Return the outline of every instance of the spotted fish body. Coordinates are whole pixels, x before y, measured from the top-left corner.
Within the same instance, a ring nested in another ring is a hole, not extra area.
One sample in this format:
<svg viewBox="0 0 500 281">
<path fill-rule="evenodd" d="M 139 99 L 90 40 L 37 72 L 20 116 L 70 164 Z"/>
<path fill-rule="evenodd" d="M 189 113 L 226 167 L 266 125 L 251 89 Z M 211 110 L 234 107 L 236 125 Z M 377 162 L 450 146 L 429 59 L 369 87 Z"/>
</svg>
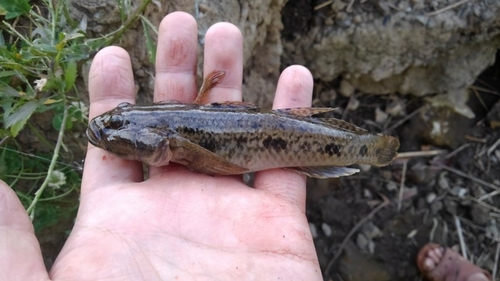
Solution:
<svg viewBox="0 0 500 281">
<path fill-rule="evenodd" d="M 203 105 L 175 103 L 162 103 L 146 106 L 141 106 L 122 103 L 118 107 L 95 118 L 90 123 L 86 134 L 92 144 L 126 159 L 138 160 L 153 166 L 162 166 L 172 162 L 180 163 L 195 171 L 213 175 L 232 175 L 277 168 L 285 168 L 292 169 L 312 177 L 323 178 L 350 175 L 359 170 L 345 167 L 352 164 L 366 164 L 380 166 L 388 165 L 397 154 L 399 143 L 398 139 L 392 136 L 370 133 L 345 121 L 331 118 L 317 118 L 312 115 L 331 111 L 331 108 L 307 108 L 272 110 L 264 110 L 250 104 L 229 102 Z"/>
</svg>

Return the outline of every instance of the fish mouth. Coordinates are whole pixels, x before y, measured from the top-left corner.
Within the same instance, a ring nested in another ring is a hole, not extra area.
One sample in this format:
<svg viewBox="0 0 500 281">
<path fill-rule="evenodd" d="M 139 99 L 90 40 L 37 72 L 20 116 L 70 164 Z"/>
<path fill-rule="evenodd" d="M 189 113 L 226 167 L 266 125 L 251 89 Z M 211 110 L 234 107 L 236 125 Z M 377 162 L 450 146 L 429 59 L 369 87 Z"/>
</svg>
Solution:
<svg viewBox="0 0 500 281">
<path fill-rule="evenodd" d="M 86 131 L 86 135 L 90 143 L 95 146 L 99 146 L 99 143 L 101 139 L 101 135 L 100 133 L 99 126 L 93 121 L 92 120 Z"/>
</svg>

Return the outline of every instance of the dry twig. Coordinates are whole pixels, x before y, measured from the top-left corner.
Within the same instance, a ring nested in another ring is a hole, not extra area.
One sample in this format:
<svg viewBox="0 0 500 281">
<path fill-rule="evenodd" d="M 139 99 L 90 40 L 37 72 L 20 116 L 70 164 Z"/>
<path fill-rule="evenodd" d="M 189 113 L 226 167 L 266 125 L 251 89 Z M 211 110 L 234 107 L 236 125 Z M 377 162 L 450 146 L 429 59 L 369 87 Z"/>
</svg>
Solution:
<svg viewBox="0 0 500 281">
<path fill-rule="evenodd" d="M 468 260 L 467 251 L 464 240 L 462 230 L 460 221 L 458 217 L 454 215 L 454 219 L 458 234 L 462 255 L 466 260 Z"/>
<path fill-rule="evenodd" d="M 464 0 L 457 2 L 447 6 L 443 8 L 430 13 L 425 14 L 430 17 L 452 9 L 466 3 L 470 1 L 471 0 Z"/>
<path fill-rule="evenodd" d="M 314 10 L 318 10 L 323 8 L 333 3 L 333 1 L 328 1 L 321 3 L 314 7 Z"/>
<path fill-rule="evenodd" d="M 397 204 L 397 212 L 399 213 L 401 209 L 403 193 L 404 191 L 404 185 L 406 177 L 407 165 L 408 161 L 404 161 L 403 165 L 401 182 L 400 183 L 400 187 L 398 199 Z"/>
<path fill-rule="evenodd" d="M 500 190 L 500 187 L 497 186 L 475 177 L 464 173 L 461 171 L 450 167 L 445 165 L 443 165 L 439 164 L 435 166 L 438 168 L 441 168 L 461 176 L 476 182 L 490 188 L 494 190 Z"/>
<path fill-rule="evenodd" d="M 435 156 L 447 152 L 447 150 L 432 150 L 430 151 L 415 151 L 398 153 L 396 157 L 396 159 L 406 158 L 421 157 L 426 157 Z"/>
</svg>

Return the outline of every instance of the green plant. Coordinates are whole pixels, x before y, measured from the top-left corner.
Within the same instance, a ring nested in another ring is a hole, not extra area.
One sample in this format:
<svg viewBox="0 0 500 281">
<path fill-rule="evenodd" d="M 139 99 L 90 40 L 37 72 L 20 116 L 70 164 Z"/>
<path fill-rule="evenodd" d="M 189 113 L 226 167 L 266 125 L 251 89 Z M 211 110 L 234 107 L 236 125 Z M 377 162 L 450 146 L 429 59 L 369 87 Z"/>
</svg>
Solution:
<svg viewBox="0 0 500 281">
<path fill-rule="evenodd" d="M 12 186 L 25 206 L 32 220 L 37 215 L 35 226 L 39 229 L 58 220 L 53 217 L 66 196 L 79 188 L 80 182 L 80 169 L 73 164 L 58 162 L 61 152 L 61 148 L 65 147 L 64 137 L 76 127 L 83 128 L 87 122 L 87 107 L 82 103 L 75 86 L 78 76 L 78 68 L 98 50 L 120 39 L 123 34 L 139 17 L 151 0 L 143 0 L 139 7 L 133 11 L 128 0 L 118 0 L 122 18 L 122 24 L 117 30 L 98 38 L 88 38 L 85 28 L 85 20 L 77 22 L 70 18 L 66 1 L 42 0 L 40 6 L 31 6 L 27 0 L 0 0 L 0 15 L 4 15 L 5 19 L 0 26 L 0 115 L 4 125 L 0 129 L 0 178 Z M 42 132 L 31 123 L 32 115 L 45 113 L 53 118 L 49 122 L 58 133 L 55 145 L 48 141 Z M 23 152 L 23 144 L 16 139 L 25 128 L 47 147 L 44 151 L 51 151 L 51 155 L 35 150 L 31 156 Z M 69 204 L 75 212 L 77 204 Z"/>
</svg>

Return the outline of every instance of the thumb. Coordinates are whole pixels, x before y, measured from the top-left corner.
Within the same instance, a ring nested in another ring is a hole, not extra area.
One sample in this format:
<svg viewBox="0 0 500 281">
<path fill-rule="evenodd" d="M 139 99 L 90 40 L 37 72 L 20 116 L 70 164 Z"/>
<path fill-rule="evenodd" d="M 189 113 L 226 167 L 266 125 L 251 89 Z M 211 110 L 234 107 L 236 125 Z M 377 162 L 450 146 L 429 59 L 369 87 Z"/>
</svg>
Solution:
<svg viewBox="0 0 500 281">
<path fill-rule="evenodd" d="M 14 192 L 10 187 L 0 180 L 0 276 L 0 280 L 48 280 L 48 274 L 44 265 L 39 243 L 35 236 L 33 226 L 24 208 Z"/>
</svg>

